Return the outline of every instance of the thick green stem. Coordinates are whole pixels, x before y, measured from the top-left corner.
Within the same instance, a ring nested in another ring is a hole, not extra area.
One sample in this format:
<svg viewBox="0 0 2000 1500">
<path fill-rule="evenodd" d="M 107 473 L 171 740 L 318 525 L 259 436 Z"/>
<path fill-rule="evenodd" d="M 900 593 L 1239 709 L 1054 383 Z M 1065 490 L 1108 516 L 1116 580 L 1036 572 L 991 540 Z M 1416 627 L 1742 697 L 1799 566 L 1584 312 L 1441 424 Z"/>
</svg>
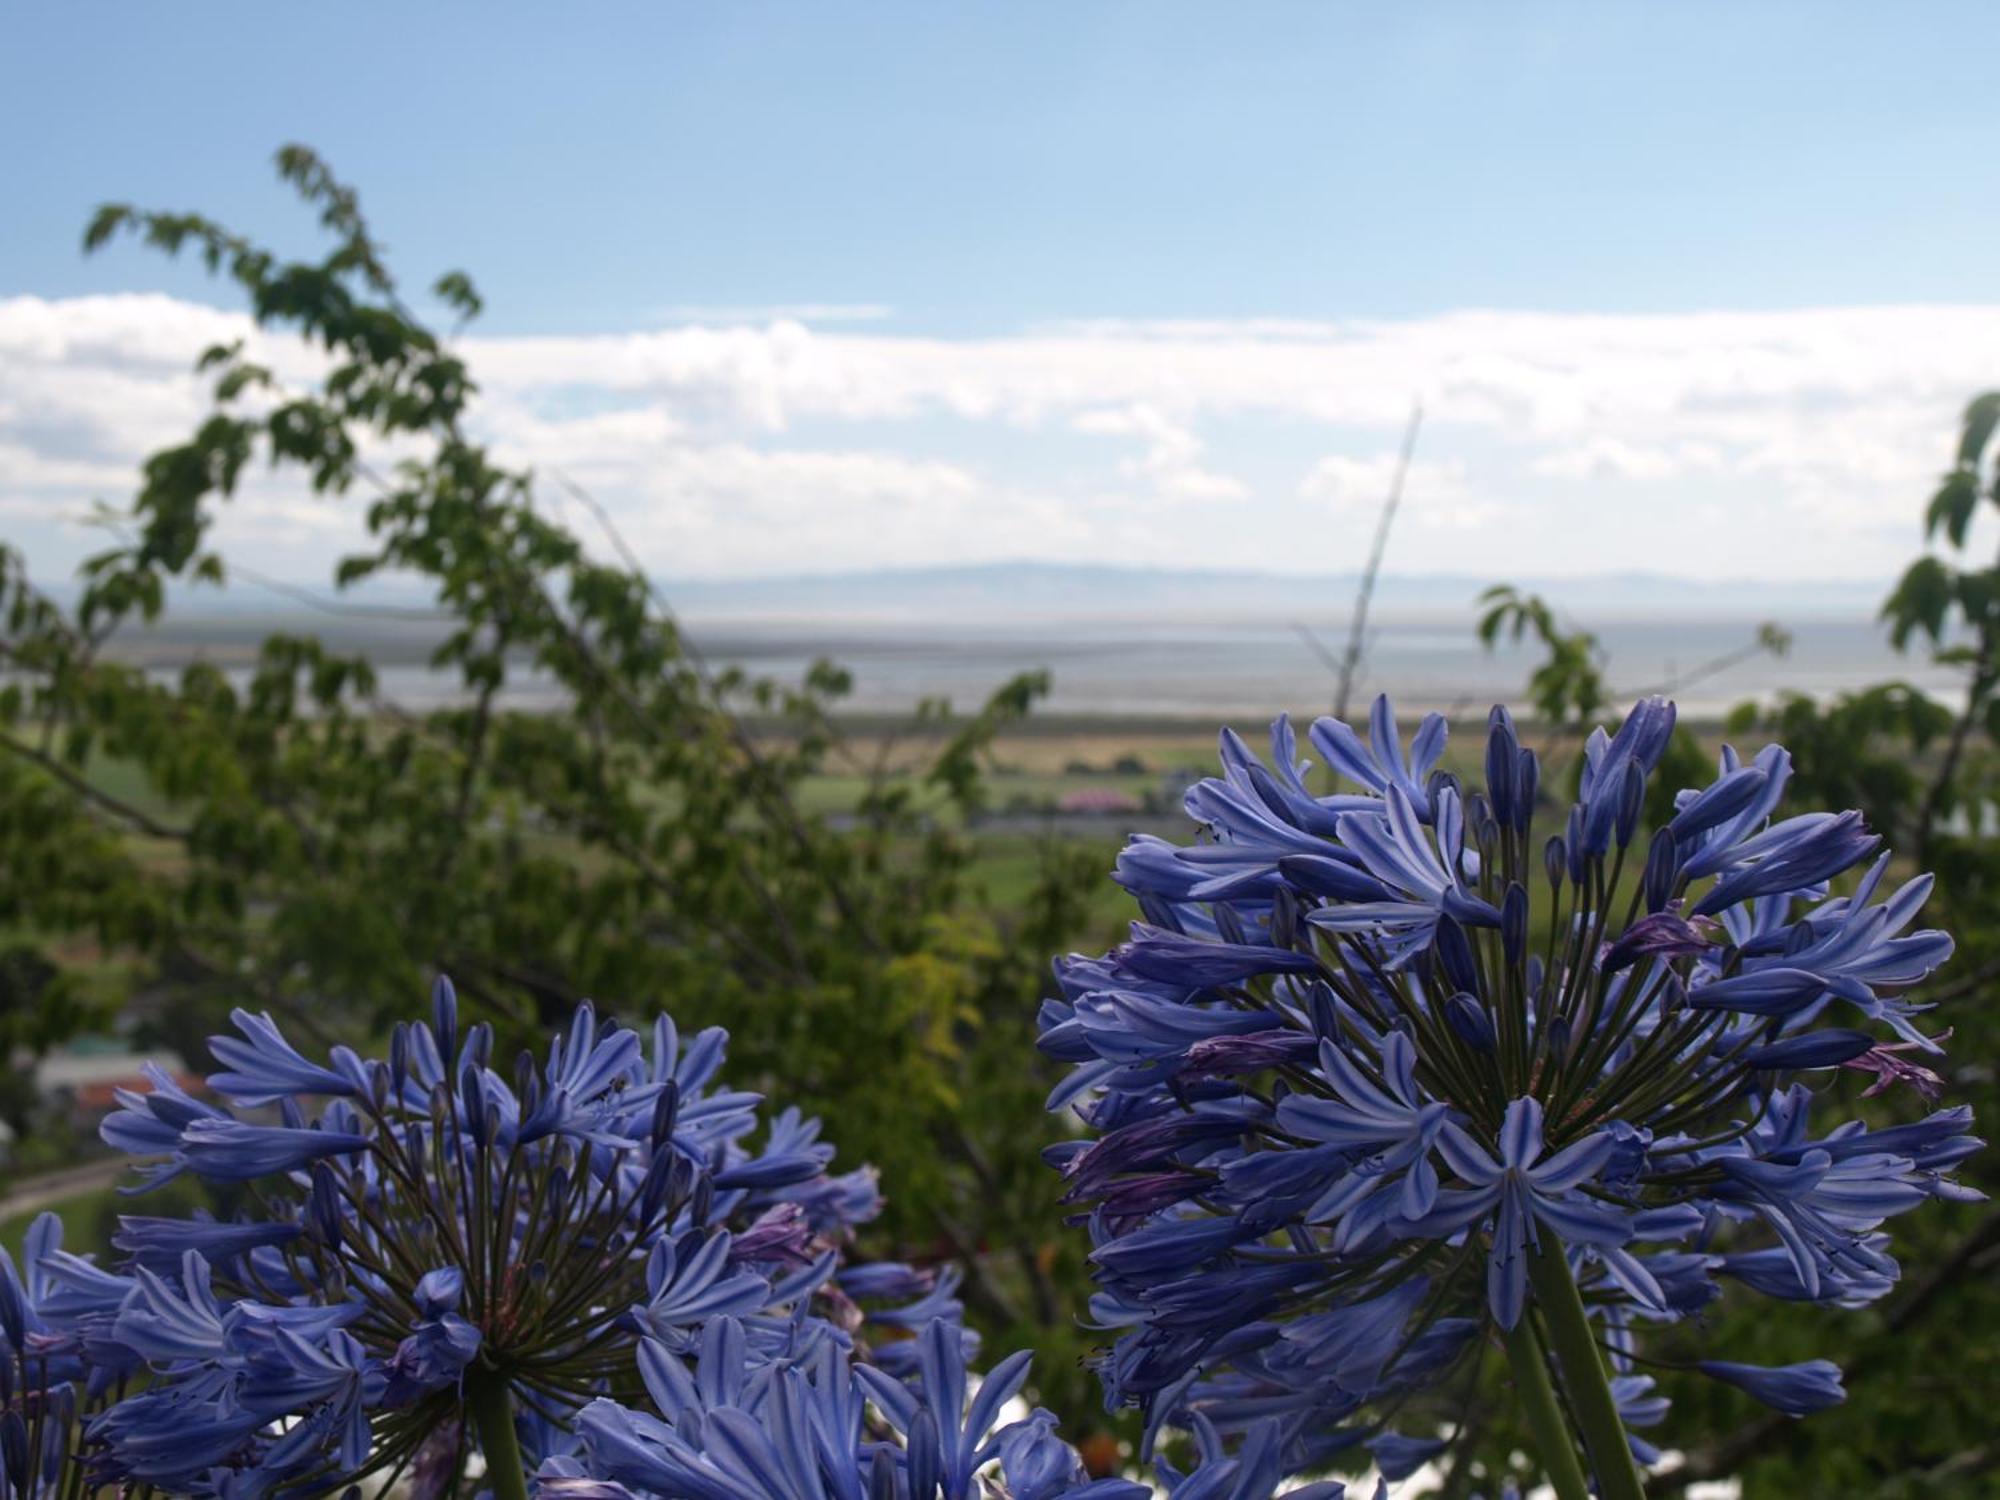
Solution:
<svg viewBox="0 0 2000 1500">
<path fill-rule="evenodd" d="M 1591 1323 L 1563 1253 L 1556 1247 L 1550 1253 L 1530 1252 L 1529 1273 L 1536 1303 L 1543 1315 L 1568 1401 L 1591 1459 L 1602 1500 L 1644 1500 L 1644 1484 L 1634 1461 Z"/>
<path fill-rule="evenodd" d="M 485 1461 L 487 1484 L 497 1500 L 528 1500 L 525 1466 L 517 1435 L 507 1381 L 494 1371 L 476 1370 L 468 1375 L 466 1383 L 467 1397 Z"/>
<path fill-rule="evenodd" d="M 1551 1383 L 1545 1357 L 1526 1311 L 1515 1327 L 1505 1335 L 1505 1346 L 1519 1399 L 1545 1473 L 1560 1500 L 1591 1500 L 1574 1442 Z"/>
</svg>

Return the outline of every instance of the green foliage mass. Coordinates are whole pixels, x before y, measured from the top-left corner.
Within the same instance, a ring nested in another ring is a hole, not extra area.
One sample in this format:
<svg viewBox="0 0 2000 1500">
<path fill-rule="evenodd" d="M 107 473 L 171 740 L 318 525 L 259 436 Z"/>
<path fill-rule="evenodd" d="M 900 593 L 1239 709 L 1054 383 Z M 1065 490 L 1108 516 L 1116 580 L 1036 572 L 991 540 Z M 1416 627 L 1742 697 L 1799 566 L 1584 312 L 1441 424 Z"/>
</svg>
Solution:
<svg viewBox="0 0 2000 1500">
<path fill-rule="evenodd" d="M 889 1199 L 872 1251 L 968 1262 L 971 1313 L 1000 1339 L 1044 1347 L 1043 1382 L 1074 1411 L 1088 1412 L 1072 1318 L 1079 1265 L 1037 1151 L 1051 1136 L 1030 1035 L 1047 954 L 1067 945 L 1100 862 L 1051 846 L 1027 899 L 998 914 L 981 902 L 967 819 L 984 805 L 986 748 L 1046 690 L 1040 676 L 1018 677 L 969 717 L 927 703 L 895 771 L 869 765 L 832 716 L 848 678 L 827 662 L 787 687 L 707 667 L 595 503 L 576 486 L 504 467 L 470 431 L 476 386 L 459 356 L 407 303 L 351 192 L 303 147 L 279 153 L 279 174 L 316 213 L 329 247 L 319 260 L 289 261 L 203 217 L 106 206 L 88 226 L 87 249 L 129 236 L 235 283 L 259 328 L 310 345 L 321 373 L 300 387 L 230 343 L 202 355 L 212 405 L 188 440 L 152 455 L 130 505 L 102 516 L 117 544 L 86 563 L 74 605 L 60 606 L 0 547 L 0 843 L 0 926 L 18 939 L 0 967 L 1 1039 L 46 1046 L 68 1022 L 80 1025 L 78 944 L 121 965 L 99 998 L 131 1007 L 193 1064 L 230 1005 L 267 1009 L 315 1040 L 368 1036 L 444 971 L 505 1037 L 537 1043 L 585 996 L 612 1012 L 731 1029 L 731 1078 L 825 1117 L 843 1166 L 876 1165 Z M 328 502 L 365 506 L 366 547 L 333 568 L 333 594 L 380 575 L 423 587 L 444 633 L 431 665 L 459 688 L 450 706 L 412 713 L 383 692 L 371 661 L 295 633 L 268 636 L 247 676 L 199 663 L 164 681 L 109 652 L 191 588 L 226 583 L 231 567 L 211 538 L 217 514 L 262 468 Z M 866 778 L 857 807 L 837 818 L 801 807 L 807 779 L 858 766 Z M 453 271 L 430 292 L 461 323 L 481 310 L 471 280 Z M 513 691 L 526 681 L 559 694 L 559 711 L 530 711 Z M 560 519 L 571 501 L 598 519 L 594 548 Z"/>
</svg>

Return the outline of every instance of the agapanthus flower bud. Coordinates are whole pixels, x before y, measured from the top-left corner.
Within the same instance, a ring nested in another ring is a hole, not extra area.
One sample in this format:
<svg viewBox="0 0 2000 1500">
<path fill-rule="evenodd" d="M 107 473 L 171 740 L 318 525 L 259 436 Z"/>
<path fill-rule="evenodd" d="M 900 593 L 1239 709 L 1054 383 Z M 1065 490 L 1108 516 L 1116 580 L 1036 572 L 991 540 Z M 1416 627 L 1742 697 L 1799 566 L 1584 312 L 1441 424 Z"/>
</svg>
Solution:
<svg viewBox="0 0 2000 1500">
<path fill-rule="evenodd" d="M 1641 882 L 1643 900 L 1648 914 L 1664 911 L 1671 900 L 1678 875 L 1678 846 L 1670 827 L 1654 831 L 1649 844 Z"/>
<path fill-rule="evenodd" d="M 1530 826 L 1539 796 L 1539 758 L 1532 749 L 1523 748 L 1518 753 L 1514 805 L 1514 826 L 1518 832 L 1525 834 Z"/>
<path fill-rule="evenodd" d="M 1801 1417 L 1838 1404 L 1846 1399 L 1839 1368 L 1827 1360 L 1813 1360 L 1787 1366 L 1765 1367 L 1722 1361 L 1702 1361 L 1699 1366 L 1703 1373 L 1743 1389 L 1764 1404 L 1792 1417 Z"/>
<path fill-rule="evenodd" d="M 1742 1056 L 1747 1067 L 1774 1070 L 1820 1069 L 1838 1066 L 1868 1051 L 1876 1040 L 1868 1033 L 1848 1029 L 1831 1028 L 1810 1031 L 1751 1049 Z"/>
<path fill-rule="evenodd" d="M 1495 706 L 1489 718 L 1489 728 L 1485 754 L 1486 788 L 1496 819 L 1511 826 L 1515 824 L 1518 797 L 1519 743 L 1511 717 L 1503 707 Z"/>
<path fill-rule="evenodd" d="M 1478 989 L 1480 981 L 1471 943 L 1463 926 L 1448 916 L 1438 921 L 1435 942 L 1435 953 L 1439 969 L 1452 987 L 1458 990 Z"/>
<path fill-rule="evenodd" d="M 1561 835 L 1551 835 L 1545 842 L 1543 848 L 1543 867 L 1546 880 L 1552 890 L 1559 890 L 1568 876 L 1569 859 L 1566 841 Z"/>
<path fill-rule="evenodd" d="M 448 1072 L 456 1061 L 458 1014 L 455 988 L 448 976 L 440 974 L 434 982 L 432 992 L 432 1032 L 438 1057 Z"/>
<path fill-rule="evenodd" d="M 1444 1004 L 1446 1019 L 1458 1035 L 1481 1052 L 1492 1052 L 1496 1045 L 1496 1033 L 1490 1017 L 1471 994 L 1460 993 L 1450 997 Z"/>
<path fill-rule="evenodd" d="M 1520 963 L 1526 952 L 1530 904 L 1527 889 L 1518 882 L 1510 882 L 1501 906 L 1501 928 L 1503 952 L 1510 964 Z"/>
</svg>

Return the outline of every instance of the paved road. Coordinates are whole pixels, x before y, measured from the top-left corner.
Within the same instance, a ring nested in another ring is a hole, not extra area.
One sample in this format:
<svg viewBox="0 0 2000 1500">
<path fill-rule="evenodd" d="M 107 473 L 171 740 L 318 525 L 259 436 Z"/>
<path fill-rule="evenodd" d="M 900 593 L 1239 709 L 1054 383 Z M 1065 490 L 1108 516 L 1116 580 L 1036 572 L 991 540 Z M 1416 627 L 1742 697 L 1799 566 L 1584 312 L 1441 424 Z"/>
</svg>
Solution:
<svg viewBox="0 0 2000 1500">
<path fill-rule="evenodd" d="M 0 1221 L 35 1212 L 75 1196 L 112 1186 L 128 1174 L 131 1164 L 128 1158 L 114 1157 L 59 1169 L 16 1180 L 0 1191 Z"/>
</svg>

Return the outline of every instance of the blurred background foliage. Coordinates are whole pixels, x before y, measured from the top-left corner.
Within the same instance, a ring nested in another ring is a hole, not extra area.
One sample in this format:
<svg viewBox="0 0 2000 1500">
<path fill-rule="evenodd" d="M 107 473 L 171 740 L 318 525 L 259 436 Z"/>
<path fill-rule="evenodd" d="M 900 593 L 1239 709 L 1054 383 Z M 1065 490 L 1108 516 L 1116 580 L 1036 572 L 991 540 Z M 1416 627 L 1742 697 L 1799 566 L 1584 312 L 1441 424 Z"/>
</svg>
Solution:
<svg viewBox="0 0 2000 1500">
<path fill-rule="evenodd" d="M 19 1057 L 123 1014 L 137 1043 L 167 1047 L 196 1071 L 231 1006 L 265 1009 L 319 1044 L 368 1036 L 446 971 L 466 998 L 516 1042 L 537 1041 L 584 996 L 642 1025 L 664 1007 L 684 1026 L 727 1025 L 733 1080 L 825 1117 L 845 1163 L 879 1167 L 888 1199 L 870 1251 L 965 1265 L 972 1314 L 1000 1342 L 1039 1344 L 1046 1395 L 1091 1410 L 1071 1309 L 1081 1263 L 1036 1150 L 1059 1129 L 1043 1112 L 1030 1028 L 1048 957 L 1077 936 L 1104 858 L 1056 843 L 1017 851 L 1001 900 L 966 828 L 989 794 L 983 766 L 995 733 L 1026 715 L 1046 680 L 1022 675 L 968 715 L 927 703 L 893 745 L 856 745 L 832 715 L 848 681 L 830 662 L 783 686 L 706 666 L 587 494 L 565 485 L 568 510 L 601 522 L 595 550 L 552 509 L 548 481 L 500 467 L 462 424 L 475 387 L 448 345 L 407 304 L 349 191 L 307 150 L 287 149 L 278 167 L 318 215 L 330 247 L 320 260 L 288 261 L 202 217 L 107 207 L 88 229 L 90 249 L 127 234 L 234 281 L 261 327 L 297 334 L 324 353 L 323 375 L 301 390 L 227 346 L 203 355 L 214 405 L 188 441 L 151 457 L 129 509 L 102 517 L 116 543 L 88 563 L 74 604 L 56 604 L 12 550 L 1 550 L 0 920 L 14 943 L 0 959 L 0 1039 Z M 301 476 L 324 499 L 366 506 L 370 549 L 339 561 L 322 610 L 371 613 L 339 591 L 383 571 L 426 584 L 447 630 L 431 664 L 461 687 L 453 706 L 411 713 L 382 692 L 372 663 L 302 634 L 271 634 L 246 677 L 199 662 L 170 680 L 107 656 L 107 642 L 157 619 L 171 597 L 231 578 L 209 531 L 253 465 Z M 803 806 L 801 786 L 833 773 L 857 776 L 861 790 L 836 814 Z M 430 290 L 463 319 L 480 310 L 471 281 L 453 273 Z M 521 706 L 509 691 L 528 681 L 560 691 L 561 712 Z"/>
<path fill-rule="evenodd" d="M 1106 943 L 1121 914 L 1104 840 L 983 834 L 997 737 L 1020 726 L 1047 682 L 1024 674 L 968 714 L 935 702 L 869 743 L 837 711 L 849 680 L 830 662 L 785 685 L 706 664 L 590 495 L 564 478 L 508 470 L 466 432 L 471 376 L 407 302 L 350 192 L 306 149 L 287 148 L 278 167 L 319 218 L 329 248 L 319 260 L 289 261 L 202 217 L 106 207 L 88 229 L 91 249 L 126 235 L 234 281 L 260 326 L 301 336 L 324 354 L 322 374 L 300 389 L 228 345 L 203 356 L 213 407 L 189 439 L 148 459 L 135 500 L 100 517 L 114 541 L 61 604 L 0 546 L 0 1045 L 12 1060 L 0 1113 L 22 1142 L 55 1141 L 21 1065 L 76 1034 L 114 1029 L 203 1069 L 206 1037 L 235 1005 L 268 1010 L 316 1042 L 369 1038 L 440 970 L 502 1031 L 525 1043 L 590 995 L 611 1013 L 731 1029 L 731 1078 L 823 1116 L 845 1162 L 878 1166 L 888 1202 L 865 1253 L 961 1266 L 970 1318 L 1000 1347 L 1036 1346 L 1039 1390 L 1099 1464 L 1116 1455 L 1088 1368 L 1087 1269 L 1039 1150 L 1067 1131 L 1041 1107 L 1052 1077 L 1033 1049 L 1033 1015 L 1051 953 Z M 1948 1100 L 1996 1116 L 1995 786 L 2000 712 L 2000 567 L 1970 553 L 1981 508 L 2000 508 L 1994 458 L 2000 394 L 1968 407 L 1956 457 L 1924 515 L 1925 549 L 1883 607 L 1889 637 L 1964 674 L 1962 709 L 1893 681 L 1823 702 L 1797 695 L 1678 733 L 1664 783 L 1705 781 L 1720 743 L 1782 740 L 1796 756 L 1792 806 L 1860 806 L 1909 867 L 1938 871 L 1931 918 L 1961 942 L 1935 998 L 1952 1037 Z M 1990 1400 L 2000 1388 L 2000 1213 L 1975 1204 L 1914 1215 L 1901 1233 L 1904 1285 L 1877 1308 L 1837 1315 L 1849 1405 L 1814 1424 L 1767 1417 L 1719 1385 L 1656 1372 L 1677 1403 L 1668 1431 L 1684 1452 L 1654 1488 L 1740 1474 L 1747 1494 L 1946 1496 L 1986 1493 L 2000 1464 Z M 194 589 L 231 580 L 210 528 L 253 465 L 294 474 L 327 500 L 365 506 L 370 544 L 304 604 L 332 615 L 413 614 L 446 627 L 432 666 L 459 682 L 452 705 L 416 713 L 392 701 L 370 661 L 299 633 L 270 634 L 247 675 L 197 663 L 168 679 L 106 651 Z M 1613 684 L 1597 638 L 1538 597 L 1501 584 L 1480 599 L 1479 638 L 1534 642 L 1542 656 L 1523 693 L 1556 775 L 1573 775 L 1589 726 L 1641 691 L 1670 690 L 1788 640 L 1776 626 L 1671 684 Z M 1526 1447 L 1492 1359 L 1484 1378 L 1432 1413 L 1450 1434 L 1443 1493 L 1492 1492 Z M 1827 1351 L 1824 1315 L 1776 1316 L 1764 1306 L 1656 1341 L 1669 1362 L 1715 1341 L 1739 1359 L 1772 1364 Z M 356 602 L 341 591 L 379 573 L 422 581 L 433 603 L 415 612 Z M 461 321 L 481 310 L 472 281 L 454 272 L 429 289 Z M 65 1205 L 74 1231 L 92 1235 L 113 1209 L 102 1193 Z M 1905 1116 L 1921 1101 L 1890 1095 L 1860 1108 Z M 524 684 L 559 692 L 560 711 L 525 702 Z M 1996 1171 L 1976 1160 L 1966 1177 L 1992 1191 Z M 837 777 L 847 792 L 833 804 L 811 791 Z"/>
</svg>

